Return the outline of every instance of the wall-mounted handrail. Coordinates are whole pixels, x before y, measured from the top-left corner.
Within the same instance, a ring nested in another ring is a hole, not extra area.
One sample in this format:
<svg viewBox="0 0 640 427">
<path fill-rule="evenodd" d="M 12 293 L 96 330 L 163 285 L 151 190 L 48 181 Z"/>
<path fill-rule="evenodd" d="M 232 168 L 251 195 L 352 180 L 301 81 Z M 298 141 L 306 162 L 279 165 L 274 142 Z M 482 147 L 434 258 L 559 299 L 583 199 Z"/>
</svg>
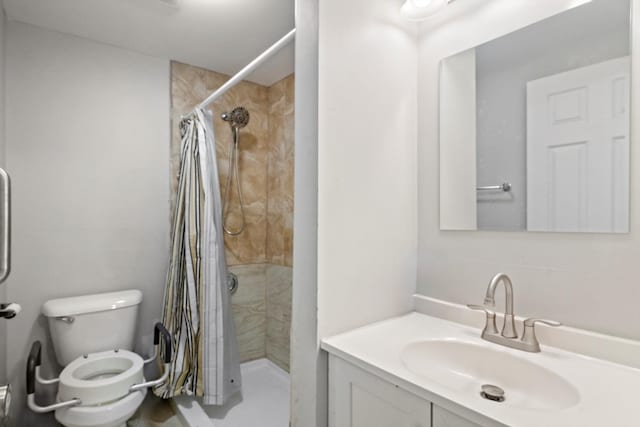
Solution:
<svg viewBox="0 0 640 427">
<path fill-rule="evenodd" d="M 10 261 L 11 233 L 11 191 L 10 178 L 8 174 L 4 169 L 0 168 L 0 283 L 4 282 L 10 273 Z"/>
<path fill-rule="evenodd" d="M 477 187 L 477 191 L 497 191 L 510 192 L 512 188 L 511 184 L 507 182 L 503 183 L 504 184 L 493 186 L 485 186 Z"/>
</svg>

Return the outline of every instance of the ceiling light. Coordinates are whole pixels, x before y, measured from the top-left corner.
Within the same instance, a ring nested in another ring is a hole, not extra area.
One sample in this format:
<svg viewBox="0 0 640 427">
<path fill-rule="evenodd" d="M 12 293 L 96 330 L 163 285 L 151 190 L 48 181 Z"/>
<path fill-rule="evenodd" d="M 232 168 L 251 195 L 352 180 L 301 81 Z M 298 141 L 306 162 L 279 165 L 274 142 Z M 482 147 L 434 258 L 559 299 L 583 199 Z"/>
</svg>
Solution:
<svg viewBox="0 0 640 427">
<path fill-rule="evenodd" d="M 401 15 L 406 19 L 412 21 L 418 21 L 423 20 L 435 14 L 443 9 L 451 0 L 405 0 L 405 2 L 401 8 Z"/>
</svg>

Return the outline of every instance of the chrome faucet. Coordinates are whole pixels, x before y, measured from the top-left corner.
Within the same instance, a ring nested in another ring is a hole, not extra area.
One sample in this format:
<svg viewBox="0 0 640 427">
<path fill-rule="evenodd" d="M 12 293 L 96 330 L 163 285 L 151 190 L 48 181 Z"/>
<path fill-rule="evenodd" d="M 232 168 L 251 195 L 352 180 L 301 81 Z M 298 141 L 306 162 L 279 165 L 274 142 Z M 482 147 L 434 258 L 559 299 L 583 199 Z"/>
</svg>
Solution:
<svg viewBox="0 0 640 427">
<path fill-rule="evenodd" d="M 540 319 L 525 319 L 522 338 L 518 341 L 518 335 L 515 326 L 513 306 L 513 286 L 509 276 L 504 273 L 499 273 L 493 277 L 488 286 L 483 306 L 477 305 L 468 305 L 469 309 L 484 311 L 486 315 L 486 320 L 485 325 L 480 338 L 494 343 L 512 348 L 530 352 L 540 352 L 540 346 L 535 333 L 535 323 L 543 323 L 549 326 L 561 326 L 562 324 L 558 322 Z M 501 281 L 505 286 L 506 302 L 502 332 L 499 335 L 495 321 L 496 317 L 494 312 L 486 306 L 495 307 L 495 293 L 497 286 Z"/>
<path fill-rule="evenodd" d="M 513 285 L 508 275 L 504 273 L 499 273 L 493 277 L 488 286 L 485 297 L 484 304 L 493 307 L 495 306 L 495 292 L 499 283 L 504 283 L 505 287 L 506 303 L 505 307 L 504 320 L 501 336 L 507 338 L 518 338 L 515 327 L 513 305 Z"/>
</svg>

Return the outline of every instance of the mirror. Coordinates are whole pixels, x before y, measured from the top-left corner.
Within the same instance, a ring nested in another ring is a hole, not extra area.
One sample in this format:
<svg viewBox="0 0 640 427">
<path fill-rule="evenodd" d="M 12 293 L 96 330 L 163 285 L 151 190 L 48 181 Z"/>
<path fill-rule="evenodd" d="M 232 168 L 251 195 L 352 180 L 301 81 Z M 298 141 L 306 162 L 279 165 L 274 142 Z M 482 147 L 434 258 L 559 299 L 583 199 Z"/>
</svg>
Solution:
<svg viewBox="0 0 640 427">
<path fill-rule="evenodd" d="M 440 68 L 440 229 L 445 230 L 472 230 L 624 233 L 629 231 L 630 141 L 630 0 L 594 0 L 509 34 L 444 59 Z"/>
</svg>

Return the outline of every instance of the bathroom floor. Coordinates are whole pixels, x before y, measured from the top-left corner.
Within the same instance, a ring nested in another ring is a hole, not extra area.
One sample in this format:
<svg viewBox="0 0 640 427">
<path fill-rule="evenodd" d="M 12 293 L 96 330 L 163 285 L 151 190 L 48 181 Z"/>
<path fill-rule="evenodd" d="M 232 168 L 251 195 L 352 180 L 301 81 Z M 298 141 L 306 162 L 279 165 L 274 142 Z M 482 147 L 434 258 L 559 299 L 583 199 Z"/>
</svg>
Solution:
<svg viewBox="0 0 640 427">
<path fill-rule="evenodd" d="M 152 395 L 152 393 L 148 393 L 144 402 L 133 418 L 127 422 L 127 427 L 183 427 L 183 425 L 179 419 L 169 401 L 160 399 Z"/>
</svg>

